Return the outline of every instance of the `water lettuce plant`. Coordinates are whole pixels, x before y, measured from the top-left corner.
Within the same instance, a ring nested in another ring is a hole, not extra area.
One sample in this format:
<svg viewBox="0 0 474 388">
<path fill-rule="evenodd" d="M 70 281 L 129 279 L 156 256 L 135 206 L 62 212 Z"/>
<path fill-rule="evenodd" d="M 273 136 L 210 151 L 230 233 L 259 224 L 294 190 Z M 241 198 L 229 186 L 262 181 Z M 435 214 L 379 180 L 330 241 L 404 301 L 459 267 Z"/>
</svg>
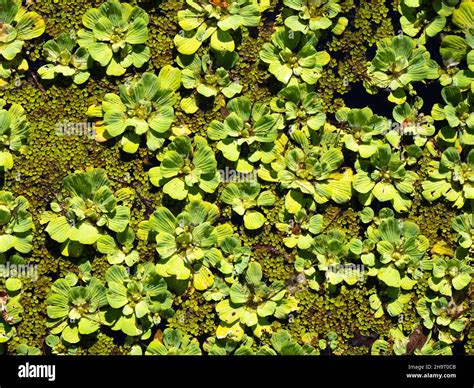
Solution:
<svg viewBox="0 0 474 388">
<path fill-rule="evenodd" d="M 378 43 L 376 55 L 369 65 L 367 74 L 369 79 L 367 85 L 369 92 L 375 92 L 380 88 L 388 88 L 390 92 L 389 100 L 398 104 L 405 102 L 407 97 L 405 91 L 412 91 L 413 87 L 412 83 L 422 81 L 437 79 L 439 76 L 437 63 L 431 59 L 430 54 L 424 46 L 417 47 L 416 41 L 408 36 L 399 35 L 392 38 L 387 38 Z"/>
<path fill-rule="evenodd" d="M 353 285 L 362 278 L 363 279 L 364 274 L 357 268 L 355 263 L 358 263 L 363 246 L 362 241 L 358 239 L 348 239 L 342 231 L 334 229 L 324 234 L 317 235 L 311 243 L 309 250 L 310 254 L 305 253 L 300 253 L 295 261 L 295 267 L 296 271 L 303 273 L 308 281 L 309 287 L 315 290 L 319 290 L 322 283 L 325 281 L 330 285 L 337 285 L 343 282 L 349 285 Z"/>
<path fill-rule="evenodd" d="M 244 334 L 239 341 L 228 338 L 216 338 L 215 336 L 207 338 L 203 344 L 203 348 L 206 353 L 211 356 L 241 355 L 254 355 L 255 353 L 253 348 L 255 342 L 251 336 Z"/>
<path fill-rule="evenodd" d="M 106 69 L 107 76 L 121 76 L 126 72 L 127 68 L 133 66 L 140 69 L 150 58 L 150 50 L 146 45 L 148 37 L 148 28 L 149 18 L 147 13 L 142 8 L 126 3 L 121 3 L 117 0 L 109 0 L 96 8 L 92 8 L 86 11 L 82 18 L 83 28 L 78 31 L 78 44 L 87 50 L 93 60 Z"/>
<path fill-rule="evenodd" d="M 261 161 L 265 163 L 269 163 L 276 157 L 272 147 L 278 136 L 279 121 L 278 115 L 272 114 L 268 106 L 262 103 L 253 104 L 249 98 L 244 96 L 234 98 L 227 103 L 227 110 L 228 114 L 223 122 L 215 120 L 210 123 L 207 133 L 210 140 L 218 141 L 216 148 L 222 152 L 224 158 L 233 162 L 237 162 L 237 171 L 245 171 L 252 170 L 252 164 Z M 241 156 L 245 151 L 245 157 Z"/>
<path fill-rule="evenodd" d="M 221 195 L 221 200 L 225 203 L 231 205 L 233 210 L 238 214 L 243 217 L 244 225 L 247 229 L 253 230 L 261 228 L 265 222 L 265 216 L 257 210 L 251 210 L 257 207 L 265 207 L 272 206 L 275 202 L 276 199 L 274 194 L 269 190 L 261 191 L 261 186 L 256 182 L 242 182 L 244 183 L 236 184 L 232 183 L 226 186 Z"/>
<path fill-rule="evenodd" d="M 28 346 L 27 344 L 23 343 L 19 345 L 18 345 L 16 349 L 16 353 L 19 355 L 24 356 L 37 356 L 42 355 L 42 351 L 38 347 L 32 346 Z"/>
<path fill-rule="evenodd" d="M 241 274 L 243 274 L 249 263 L 253 251 L 248 247 L 243 245 L 241 239 L 236 235 L 230 233 L 230 229 L 226 226 L 220 226 L 220 233 L 225 234 L 218 242 L 218 248 L 212 249 L 208 252 L 206 258 L 220 273 L 223 279 L 216 277 L 213 287 L 208 295 L 213 300 L 219 300 L 228 295 L 228 285 L 236 282 Z M 206 298 L 206 294 L 203 296 Z"/>
<path fill-rule="evenodd" d="M 178 329 L 172 329 L 168 328 L 158 335 L 148 346 L 145 353 L 147 355 L 159 355 L 163 356 L 168 355 L 177 355 L 194 356 L 202 354 L 199 343 L 195 338 L 191 338 Z"/>
<path fill-rule="evenodd" d="M 474 200 L 474 149 L 469 152 L 465 161 L 462 160 L 460 155 L 455 147 L 449 147 L 442 153 L 440 161 L 434 160 L 430 163 L 429 178 L 423 182 L 423 196 L 430 201 L 438 200 L 440 197 L 444 197 L 449 201 L 457 208 L 462 208 L 467 200 Z"/>
<path fill-rule="evenodd" d="M 45 340 L 45 344 L 50 348 L 53 355 L 77 355 L 78 351 L 78 344 L 71 344 L 62 339 L 60 336 L 49 334 Z"/>
<path fill-rule="evenodd" d="M 462 248 L 468 249 L 472 249 L 474 237 L 474 212 L 470 214 L 468 213 L 464 213 L 458 216 L 453 220 L 452 227 L 460 236 L 459 243 Z"/>
<path fill-rule="evenodd" d="M 107 255 L 107 259 L 110 264 L 124 264 L 130 267 L 137 263 L 139 260 L 139 254 L 134 245 L 135 241 L 135 234 L 132 228 L 129 226 L 122 232 L 116 233 L 115 238 L 110 235 L 102 235 L 97 242 L 97 251 Z"/>
<path fill-rule="evenodd" d="M 101 142 L 120 136 L 120 144 L 123 150 L 128 153 L 136 153 L 140 145 L 141 137 L 145 135 L 148 149 L 154 151 L 162 147 L 168 131 L 171 127 L 174 119 L 174 105 L 177 100 L 176 92 L 181 84 L 181 74 L 179 70 L 168 65 L 161 69 L 158 75 L 148 72 L 144 73 L 140 79 L 133 81 L 128 85 L 121 85 L 119 95 L 112 93 L 106 94 L 100 106 L 91 106 L 88 111 L 89 117 L 101 119 L 95 126 L 97 140 Z"/>
<path fill-rule="evenodd" d="M 296 147 L 291 149 L 283 156 L 272 163 L 272 168 L 277 174 L 277 179 L 283 189 L 292 189 L 311 196 L 319 204 L 325 203 L 331 200 L 339 204 L 344 203 L 350 200 L 352 193 L 351 185 L 352 177 L 352 173 L 351 169 L 345 169 L 341 168 L 344 158 L 340 149 L 336 148 L 331 148 L 326 150 L 315 147 L 305 150 Z"/>
<path fill-rule="evenodd" d="M 277 79 L 285 85 L 289 83 L 293 84 L 300 80 L 310 85 L 315 84 L 322 75 L 323 67 L 328 64 L 330 60 L 330 56 L 326 51 L 318 52 L 315 47 L 317 43 L 315 36 L 311 36 L 308 38 L 297 31 L 293 31 L 286 28 L 278 28 L 272 36 L 272 42 L 264 44 L 260 53 L 261 60 L 269 65 L 269 72 L 273 74 Z"/>
<path fill-rule="evenodd" d="M 426 254 L 429 243 L 428 239 L 420 233 L 419 227 L 414 223 L 410 221 L 402 221 L 391 217 L 382 221 L 378 228 L 371 233 L 369 232 L 369 238 L 376 243 L 376 248 L 380 264 L 387 265 L 393 264 L 397 269 L 407 269 L 409 275 L 419 279 L 421 273 L 416 271 L 417 267 L 414 267 L 415 271 L 410 271 L 410 265 L 418 263 Z M 394 286 L 396 282 L 385 283 L 390 286 Z"/>
<path fill-rule="evenodd" d="M 460 82 L 462 79 L 456 75 L 460 74 L 468 79 L 470 75 L 469 71 L 473 72 L 474 66 L 474 43 L 472 30 L 465 30 L 465 38 L 458 35 L 448 35 L 444 36 L 439 50 L 443 60 L 443 64 L 449 69 L 458 67 L 456 74 L 452 77 L 451 81 L 458 83 L 458 87 L 466 82 Z M 446 73 L 442 75 L 443 86 L 448 79 L 449 75 Z M 467 65 L 467 69 L 459 69 L 464 63 Z M 469 88 L 463 87 L 463 91 Z"/>
<path fill-rule="evenodd" d="M 447 22 L 447 17 L 451 15 L 455 6 L 459 0 L 446 0 L 440 1 L 435 4 L 429 1 L 423 0 L 402 0 L 399 4 L 398 9 L 401 15 L 400 22 L 403 32 L 413 38 L 417 38 L 421 44 L 425 44 L 427 40 L 439 34 L 444 28 Z"/>
<path fill-rule="evenodd" d="M 48 318 L 46 325 L 49 329 L 51 334 L 56 335 L 60 335 L 62 339 L 68 343 L 75 344 L 80 342 L 82 336 L 91 334 L 98 331 L 102 325 L 107 325 L 106 315 L 108 303 L 107 300 L 105 287 L 95 278 L 91 278 L 90 281 L 83 285 L 79 285 L 77 276 L 71 273 L 64 278 L 60 278 L 53 283 L 50 293 L 47 299 L 47 314 Z"/>
<path fill-rule="evenodd" d="M 431 116 L 427 115 L 422 112 L 424 103 L 421 98 L 416 98 L 413 104 L 405 103 L 395 106 L 392 113 L 394 119 L 398 126 L 387 133 L 386 136 L 387 140 L 396 147 L 400 148 L 401 143 L 410 140 L 418 148 L 424 146 L 429 139 L 435 134 L 436 130 L 434 123 L 435 119 Z M 410 147 L 406 146 L 407 153 L 410 153 Z"/>
<path fill-rule="evenodd" d="M 235 51 L 235 43 L 232 32 L 237 31 L 243 27 L 256 27 L 260 20 L 260 13 L 263 7 L 255 0 L 228 0 L 224 1 L 210 0 L 203 0 L 199 1 L 191 0 L 185 0 L 186 8 L 177 12 L 178 23 L 182 30 L 174 37 L 174 42 L 179 53 L 187 55 L 191 55 L 195 53 L 206 40 L 210 39 L 210 46 L 213 50 L 220 51 Z"/>
<path fill-rule="evenodd" d="M 397 212 L 402 212 L 407 211 L 411 206 L 411 201 L 407 195 L 413 192 L 414 188 L 414 183 L 418 180 L 418 176 L 415 172 L 406 169 L 406 164 L 400 157 L 399 153 L 393 152 L 389 143 L 379 147 L 375 153 L 368 159 L 358 159 L 355 165 L 357 172 L 354 177 L 353 186 L 354 190 L 359 193 L 359 199 L 364 206 L 370 205 L 374 198 L 381 202 L 385 202 L 390 201 Z"/>
<path fill-rule="evenodd" d="M 163 193 L 167 194 L 171 197 L 178 200 L 183 200 L 189 195 L 194 195 L 198 194 L 200 190 L 207 193 L 213 193 L 216 189 L 219 183 L 220 176 L 217 170 L 217 163 L 214 154 L 204 137 L 196 136 L 192 142 L 190 138 L 185 136 L 179 136 L 174 139 L 161 157 L 161 162 L 159 167 L 153 167 L 149 172 L 150 182 L 157 187 L 162 187 Z"/>
<path fill-rule="evenodd" d="M 461 63 L 466 62 L 468 69 L 464 70 L 458 69 L 458 72 L 463 72 L 465 76 L 469 76 L 469 72 L 465 70 L 473 70 L 473 56 L 472 51 L 474 43 L 472 39 L 472 31 L 468 29 L 464 37 L 457 35 L 446 35 L 443 39 L 439 51 L 443 60 L 443 64 L 447 67 L 460 67 Z M 458 78 L 453 78 L 457 81 L 461 80 Z M 445 73 L 443 78 L 448 78 Z"/>
<path fill-rule="evenodd" d="M 258 337 L 262 335 L 262 333 L 270 330 L 270 319 L 273 317 L 277 319 L 286 319 L 291 312 L 296 310 L 298 306 L 298 302 L 294 297 L 289 295 L 284 283 L 280 282 L 275 282 L 268 286 L 262 279 L 262 270 L 260 264 L 251 261 L 246 271 L 243 281 L 234 283 L 230 288 L 229 297 L 219 302 L 216 307 L 217 312 L 221 321 L 217 329 L 216 334 L 217 338 L 228 338 L 239 340 L 243 337 L 245 328 L 251 328 L 254 334 Z"/>
<path fill-rule="evenodd" d="M 473 52 L 474 44 L 473 35 L 474 21 L 473 12 L 474 8 L 472 3 L 468 1 L 462 1 L 457 8 L 453 10 L 452 15 L 452 21 L 455 26 L 464 33 L 466 40 L 467 46 L 465 49 L 466 61 L 471 74 L 462 70 L 460 72 L 472 77 L 472 73 L 474 66 L 474 50 Z M 454 46 L 456 47 L 454 51 L 459 51 L 460 45 L 462 48 L 463 44 L 459 45 L 459 39 Z M 449 50 L 450 55 L 453 51 Z M 452 36 L 450 34 L 447 38 Z"/>
<path fill-rule="evenodd" d="M 380 295 L 374 294 L 370 296 L 370 304 L 376 315 L 380 317 L 383 313 L 384 304 L 390 316 L 396 316 L 402 313 L 404 306 L 412 298 L 409 293 L 421 278 L 426 270 L 431 270 L 432 264 L 427 255 L 427 251 L 430 245 L 428 239 L 422 234 L 417 224 L 409 221 L 398 220 L 393 217 L 387 217 L 375 228 L 367 228 L 367 239 L 364 243 L 365 247 L 373 247 L 372 251 L 365 249 L 366 253 L 361 255 L 362 262 L 368 269 L 367 275 L 376 277 L 386 288 L 381 291 Z"/>
<path fill-rule="evenodd" d="M 315 92 L 306 84 L 301 83 L 294 85 L 290 85 L 282 89 L 278 92 L 277 96 L 272 99 L 270 106 L 273 111 L 282 115 L 288 129 L 288 133 L 293 133 L 297 131 L 301 131 L 309 136 L 310 131 L 318 131 L 324 126 L 327 117 L 322 106 L 320 96 Z"/>
<path fill-rule="evenodd" d="M 442 341 L 448 344 L 462 339 L 462 333 L 468 322 L 466 317 L 459 317 L 459 309 L 463 306 L 458 306 L 452 298 L 448 298 L 444 296 L 434 296 L 432 297 L 423 297 L 417 302 L 416 309 L 423 321 L 423 326 L 429 329 L 437 328 L 438 334 L 438 338 Z"/>
<path fill-rule="evenodd" d="M 264 345 L 254 350 L 255 346 L 251 337 L 246 338 L 239 343 L 236 343 L 227 339 L 216 340 L 215 338 L 208 339 L 208 353 L 211 355 L 228 355 L 231 351 L 235 355 L 245 355 L 276 356 L 276 355 L 287 356 L 320 355 L 319 351 L 309 344 L 306 343 L 301 345 L 293 338 L 287 330 L 280 330 L 272 334 L 269 345 Z"/>
<path fill-rule="evenodd" d="M 433 106 L 431 114 L 434 120 L 439 121 L 447 121 L 448 125 L 441 128 L 437 136 L 444 141 L 452 144 L 458 141 L 460 145 L 474 145 L 474 112 L 472 112 L 471 103 L 473 103 L 472 92 L 462 93 L 459 87 L 449 86 L 442 89 L 441 95 L 446 105 L 436 104 Z"/>
<path fill-rule="evenodd" d="M 11 192 L 5 191 L 0 191 L 0 261 L 5 258 L 5 255 L 12 250 L 22 254 L 29 253 L 32 249 L 32 245 L 34 226 L 31 214 L 29 210 L 29 202 L 25 197 L 21 196 L 15 197 Z"/>
<path fill-rule="evenodd" d="M 289 248 L 297 247 L 304 250 L 309 248 L 313 242 L 313 237 L 321 232 L 323 229 L 324 220 L 321 214 L 310 215 L 304 208 L 302 208 L 294 214 L 292 214 L 286 211 L 279 215 L 279 222 L 275 224 L 277 229 L 284 234 L 283 243 Z"/>
<path fill-rule="evenodd" d="M 444 355 L 452 355 L 452 351 L 447 343 L 442 341 L 437 341 L 433 339 L 433 331 L 430 331 L 427 336 L 414 345 L 413 338 L 415 338 L 422 332 L 420 327 L 415 328 L 409 335 L 405 335 L 403 329 L 398 326 L 398 327 L 390 329 L 388 339 L 378 339 L 372 344 L 371 351 L 371 355 L 412 355 L 427 355 L 431 356 Z"/>
<path fill-rule="evenodd" d="M 26 41 L 31 40 L 40 36 L 45 32 L 45 22 L 37 12 L 29 11 L 22 4 L 22 0 L 0 0 L 0 19 L 1 23 L 0 28 L 0 86 L 4 83 L 1 79 L 7 79 L 15 69 L 24 71 L 28 70 L 29 66 L 27 60 L 23 58 L 21 54 Z"/>
<path fill-rule="evenodd" d="M 85 245 L 95 247 L 100 239 L 112 233 L 120 233 L 125 231 L 130 221 L 130 208 L 122 204 L 130 199 L 134 190 L 123 188 L 114 193 L 110 187 L 110 183 L 104 170 L 96 169 L 88 171 L 73 173 L 64 178 L 63 184 L 66 196 L 62 198 L 58 197 L 50 204 L 51 210 L 43 213 L 40 222 L 47 225 L 45 230 L 53 240 L 61 244 L 60 251 L 65 256 L 79 256 L 83 251 Z"/>
<path fill-rule="evenodd" d="M 342 108 L 337 111 L 336 116 L 337 121 L 341 124 L 342 134 L 343 132 L 342 140 L 346 148 L 357 153 L 363 158 L 368 158 L 377 152 L 378 147 L 383 145 L 382 135 L 387 131 L 388 127 L 388 123 L 386 119 L 373 113 L 369 107 L 361 109 L 356 109 Z"/>
<path fill-rule="evenodd" d="M 334 34 L 339 35 L 344 31 L 348 23 L 348 19 L 344 17 L 335 18 L 343 11 L 339 0 L 284 0 L 283 3 L 291 11 L 286 13 L 284 22 L 287 27 L 294 31 L 299 31 L 305 34 L 331 28 Z"/>
<path fill-rule="evenodd" d="M 172 301 L 171 294 L 167 289 L 167 285 L 163 278 L 156 273 L 154 263 L 144 263 L 137 266 L 134 274 L 132 276 L 123 265 L 114 265 L 107 270 L 105 277 L 107 284 L 106 294 L 108 302 L 111 308 L 118 310 L 118 317 L 112 326 L 112 330 L 121 330 L 125 335 L 133 337 L 138 336 L 142 339 L 146 339 L 150 337 L 152 333 L 152 328 L 161 322 L 161 315 L 169 314 L 171 311 Z"/>
<path fill-rule="evenodd" d="M 25 148 L 28 138 L 29 130 L 29 126 L 24 108 L 15 103 L 11 104 L 7 109 L 5 100 L 0 99 L 0 171 L 4 172 L 12 169 L 14 164 L 13 154 L 17 153 L 21 153 Z"/>
<path fill-rule="evenodd" d="M 19 279 L 9 278 L 5 283 L 5 291 L 0 289 L 0 344 L 3 344 L 9 341 L 17 334 L 16 325 L 22 321 L 23 317 L 24 309 L 21 303 L 22 294 L 21 289 L 21 281 L 18 285 Z M 8 283 L 15 283 L 15 287 L 11 287 Z"/>
<path fill-rule="evenodd" d="M 462 257 L 462 252 L 458 251 L 456 257 L 452 258 L 439 256 L 435 258 L 433 264 L 433 270 L 432 275 L 428 281 L 430 289 L 443 295 L 450 297 L 454 293 L 467 287 L 470 283 L 472 279 L 472 273 L 474 272 L 471 266 L 466 262 L 465 257 Z"/>
<path fill-rule="evenodd" d="M 155 271 L 164 278 L 172 278 L 182 281 L 192 281 L 193 286 L 198 290 L 204 290 L 213 285 L 214 276 L 210 268 L 213 261 L 206 258 L 223 238 L 232 235 L 232 229 L 214 226 L 220 210 L 214 205 L 203 201 L 193 200 L 187 205 L 182 213 L 175 217 L 171 211 L 164 207 L 158 207 L 148 221 L 144 221 L 140 225 L 139 237 L 146 240 L 155 242 L 159 258 Z"/>
<path fill-rule="evenodd" d="M 207 98 L 215 97 L 217 105 L 225 105 L 225 99 L 233 97 L 241 92 L 243 87 L 238 81 L 234 80 L 230 77 L 229 72 L 238 59 L 238 54 L 234 52 L 217 53 L 214 57 L 209 54 L 205 54 L 201 57 L 196 54 L 191 56 L 180 55 L 177 60 L 179 66 L 183 68 L 181 72 L 183 87 L 190 90 L 195 90 L 198 95 Z M 195 113 L 198 109 L 199 98 L 195 94 L 181 99 L 180 106 L 185 112 L 190 114 Z"/>
<path fill-rule="evenodd" d="M 77 48 L 77 41 L 67 33 L 61 33 L 56 39 L 52 39 L 45 43 L 43 47 L 43 53 L 48 63 L 37 70 L 41 78 L 49 80 L 53 79 L 61 75 L 64 77 L 72 77 L 73 82 L 79 85 L 84 83 L 90 78 L 90 69 L 92 65 L 92 60 L 87 50 L 82 47 Z"/>
</svg>

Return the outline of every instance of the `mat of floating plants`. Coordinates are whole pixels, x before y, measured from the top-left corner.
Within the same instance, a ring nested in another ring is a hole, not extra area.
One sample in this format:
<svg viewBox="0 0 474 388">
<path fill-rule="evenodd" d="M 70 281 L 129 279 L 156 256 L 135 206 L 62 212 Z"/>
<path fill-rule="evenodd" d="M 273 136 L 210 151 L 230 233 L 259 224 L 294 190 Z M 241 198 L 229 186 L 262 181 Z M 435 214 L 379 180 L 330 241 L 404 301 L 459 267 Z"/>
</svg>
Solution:
<svg viewBox="0 0 474 388">
<path fill-rule="evenodd" d="M 110 355 L 238 355 L 474 354 L 474 331 L 469 329 L 472 320 L 474 213 L 474 0 L 150 0 L 146 1 L 92 0 L 0 0 L 0 354 Z"/>
</svg>

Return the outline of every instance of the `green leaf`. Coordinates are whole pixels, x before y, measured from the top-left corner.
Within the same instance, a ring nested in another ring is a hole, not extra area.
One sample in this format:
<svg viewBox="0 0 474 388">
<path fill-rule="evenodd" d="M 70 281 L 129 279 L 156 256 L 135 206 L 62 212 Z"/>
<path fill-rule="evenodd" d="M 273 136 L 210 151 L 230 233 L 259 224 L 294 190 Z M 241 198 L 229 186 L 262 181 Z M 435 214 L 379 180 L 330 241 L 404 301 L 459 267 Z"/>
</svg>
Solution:
<svg viewBox="0 0 474 388">
<path fill-rule="evenodd" d="M 97 228 L 87 222 L 83 222 L 71 228 L 69 234 L 69 238 L 73 241 L 77 241 L 82 244 L 89 245 L 95 244 L 99 237 L 99 233 Z"/>
<path fill-rule="evenodd" d="M 387 304 L 387 312 L 388 312 L 390 316 L 394 317 L 400 315 L 402 312 L 403 314 L 403 303 L 401 303 L 401 301 L 397 299 L 397 300 L 392 301 Z"/>
<path fill-rule="evenodd" d="M 248 283 L 255 285 L 259 283 L 261 281 L 262 277 L 262 270 L 260 264 L 259 264 L 255 262 L 251 262 L 248 267 L 246 274 L 246 279 Z"/>
<path fill-rule="evenodd" d="M 271 206 L 275 203 L 276 199 L 275 195 L 270 191 L 268 190 L 269 191 L 264 191 L 258 196 L 257 201 L 257 205 L 260 206 Z"/>
<path fill-rule="evenodd" d="M 113 54 L 112 50 L 107 44 L 103 43 L 92 43 L 88 48 L 90 54 L 93 59 L 100 63 L 101 66 L 106 66 L 111 62 Z"/>
<path fill-rule="evenodd" d="M 186 189 L 184 181 L 179 178 L 173 178 L 163 186 L 163 192 L 173 198 L 177 200 L 181 200 L 185 199 L 188 193 L 188 190 Z"/>
<path fill-rule="evenodd" d="M 220 29 L 224 31 L 232 30 L 236 30 L 237 29 L 242 25 L 244 24 L 245 20 L 242 16 L 238 14 L 233 14 L 235 15 L 230 15 L 219 20 L 217 24 Z"/>
<path fill-rule="evenodd" d="M 50 235 L 50 237 L 54 240 L 60 243 L 64 242 L 68 239 L 71 226 L 66 218 L 67 217 L 57 217 L 50 221 L 45 231 Z"/>
<path fill-rule="evenodd" d="M 397 192 L 395 188 L 391 183 L 385 182 L 378 182 L 373 188 L 373 194 L 379 201 L 383 202 L 392 200 L 395 196 L 396 192 Z"/>
<path fill-rule="evenodd" d="M 467 273 L 461 273 L 453 278 L 452 283 L 453 283 L 453 287 L 457 290 L 461 290 L 469 285 L 472 279 L 471 275 Z"/>
<path fill-rule="evenodd" d="M 169 89 L 167 90 L 177 91 L 181 85 L 181 72 L 180 70 L 169 65 L 165 65 L 160 71 L 158 77 L 159 87 L 163 89 Z"/>
<path fill-rule="evenodd" d="M 125 40 L 127 43 L 136 45 L 140 44 L 144 44 L 147 42 L 148 36 L 147 21 L 138 17 L 137 19 L 133 20 L 127 31 L 125 36 Z"/>
<path fill-rule="evenodd" d="M 266 220 L 265 216 L 260 213 L 261 212 L 253 211 L 247 211 L 244 216 L 244 222 L 245 228 L 249 229 L 250 230 L 255 230 L 261 228 L 264 224 Z"/>
<path fill-rule="evenodd" d="M 87 318 L 81 318 L 79 322 L 78 327 L 79 333 L 87 335 L 96 332 L 100 327 L 100 323 L 94 321 Z"/>
<path fill-rule="evenodd" d="M 108 226 L 112 231 L 119 232 L 123 232 L 128 225 L 130 217 L 130 209 L 125 206 L 116 206 L 114 211 L 108 219 Z"/>
<path fill-rule="evenodd" d="M 400 287 L 401 278 L 400 277 L 400 273 L 395 269 L 391 267 L 388 267 L 379 269 L 377 276 L 380 280 L 388 286 L 397 288 Z"/>
<path fill-rule="evenodd" d="M 11 292 L 15 292 L 21 289 L 22 285 L 22 283 L 20 279 L 11 277 L 6 280 L 5 285 L 7 291 Z"/>
<path fill-rule="evenodd" d="M 231 52 L 235 50 L 235 44 L 231 34 L 226 31 L 224 31 L 217 29 L 211 36 L 211 40 L 210 44 L 211 48 L 217 51 L 229 51 Z"/>
<path fill-rule="evenodd" d="M 207 267 L 203 266 L 201 266 L 199 270 L 194 273 L 193 280 L 193 284 L 196 289 L 196 290 L 201 291 L 205 290 L 209 288 L 213 285 L 214 281 L 214 277 L 212 273 Z"/>
<path fill-rule="evenodd" d="M 62 338 L 67 342 L 68 342 L 72 344 L 80 343 L 79 330 L 77 326 L 66 326 L 63 331 L 62 334 Z"/>
<path fill-rule="evenodd" d="M 453 11 L 452 20 L 455 25 L 464 30 L 468 30 L 474 28 L 474 3 L 466 1 L 461 3 L 459 7 Z"/>
<path fill-rule="evenodd" d="M 16 29 L 18 32 L 18 40 L 30 40 L 40 36 L 44 33 L 45 29 L 45 23 L 41 16 L 35 12 L 20 12 L 16 18 Z"/>
</svg>

